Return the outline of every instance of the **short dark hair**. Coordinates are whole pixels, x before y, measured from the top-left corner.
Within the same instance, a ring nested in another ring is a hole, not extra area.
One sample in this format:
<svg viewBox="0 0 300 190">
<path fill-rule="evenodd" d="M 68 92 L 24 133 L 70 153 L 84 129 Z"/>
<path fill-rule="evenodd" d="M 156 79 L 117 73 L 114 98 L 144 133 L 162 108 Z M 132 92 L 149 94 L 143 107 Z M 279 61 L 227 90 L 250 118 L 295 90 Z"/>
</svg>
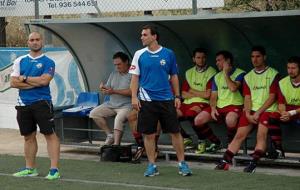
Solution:
<svg viewBox="0 0 300 190">
<path fill-rule="evenodd" d="M 218 52 L 217 51 L 216 56 L 222 55 L 226 61 L 228 58 L 230 60 L 230 64 L 233 65 L 234 61 L 234 57 L 233 57 L 232 53 L 226 50 L 222 50 Z"/>
<path fill-rule="evenodd" d="M 146 30 L 149 29 L 151 34 L 152 35 L 156 35 L 157 36 L 156 40 L 159 41 L 160 36 L 158 30 L 159 29 L 155 26 L 153 25 L 149 25 L 149 24 L 144 26 L 143 25 L 142 30 Z"/>
<path fill-rule="evenodd" d="M 123 52 L 119 51 L 121 52 L 117 52 L 113 55 L 113 59 L 115 59 L 119 58 L 124 62 L 126 62 L 126 60 L 129 64 L 129 59 L 128 55 Z"/>
<path fill-rule="evenodd" d="M 300 69 L 300 57 L 298 56 L 293 56 L 288 59 L 288 63 L 296 63 L 297 64 L 299 69 Z"/>
<path fill-rule="evenodd" d="M 256 51 L 260 52 L 261 54 L 265 56 L 266 55 L 266 51 L 264 47 L 259 45 L 255 46 L 253 46 L 251 50 L 251 52 Z"/>
<path fill-rule="evenodd" d="M 195 57 L 196 53 L 205 53 L 203 54 L 207 55 L 207 50 L 203 48 L 198 48 L 200 47 L 194 49 L 192 55 L 193 53 L 193 57 Z"/>
</svg>

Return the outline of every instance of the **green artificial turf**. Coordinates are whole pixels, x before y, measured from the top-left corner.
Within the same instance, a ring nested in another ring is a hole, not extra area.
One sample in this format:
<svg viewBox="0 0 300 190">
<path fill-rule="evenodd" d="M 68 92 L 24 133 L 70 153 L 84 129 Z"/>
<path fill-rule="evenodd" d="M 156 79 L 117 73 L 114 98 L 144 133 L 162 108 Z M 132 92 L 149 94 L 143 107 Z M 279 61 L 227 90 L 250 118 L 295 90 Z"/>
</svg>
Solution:
<svg viewBox="0 0 300 190">
<path fill-rule="evenodd" d="M 53 181 L 49 181 L 42 178 L 48 173 L 49 161 L 47 158 L 37 158 L 39 178 L 15 178 L 10 175 L 24 165 L 24 161 L 23 157 L 3 155 L 0 155 L 0 190 L 52 190 L 56 189 L 69 190 L 125 190 L 130 189 L 134 190 L 161 189 L 173 189 L 218 190 L 245 190 L 249 189 L 260 190 L 286 190 L 284 189 L 296 190 L 300 189 L 300 177 L 293 177 L 276 175 L 254 174 L 248 174 L 239 172 L 206 170 L 200 169 L 193 169 L 193 176 L 185 177 L 178 175 L 176 167 L 160 165 L 159 168 L 160 175 L 146 178 L 142 175 L 147 165 L 143 164 L 118 163 L 72 160 L 61 160 L 60 165 L 60 171 L 62 176 L 62 180 Z"/>
</svg>

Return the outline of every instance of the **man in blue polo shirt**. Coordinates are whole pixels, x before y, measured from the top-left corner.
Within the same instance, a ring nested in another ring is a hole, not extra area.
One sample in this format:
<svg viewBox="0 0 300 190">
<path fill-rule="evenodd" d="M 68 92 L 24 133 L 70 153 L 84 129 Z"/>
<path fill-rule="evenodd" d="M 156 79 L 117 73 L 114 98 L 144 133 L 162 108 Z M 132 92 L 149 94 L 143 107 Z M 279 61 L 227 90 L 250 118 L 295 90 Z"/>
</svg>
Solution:
<svg viewBox="0 0 300 190">
<path fill-rule="evenodd" d="M 176 109 L 180 107 L 179 87 L 179 83 L 177 74 L 178 72 L 175 55 L 172 50 L 165 48 L 158 44 L 159 36 L 156 26 L 147 25 L 142 28 L 141 37 L 142 44 L 146 47 L 136 52 L 133 58 L 132 65 L 129 72 L 132 74 L 131 86 L 132 94 L 132 104 L 133 108 L 139 111 L 138 116 L 138 131 L 144 134 L 144 143 L 149 163 L 146 171 L 144 174 L 145 177 L 151 177 L 159 174 L 155 162 L 155 138 L 158 120 L 161 124 L 162 132 L 171 133 L 172 143 L 176 151 L 179 164 L 179 175 L 188 176 L 192 174 L 187 164 L 184 160 L 184 151 L 183 140 L 181 135 L 177 118 Z M 170 82 L 171 82 L 175 95 L 175 99 L 171 89 Z"/>
<path fill-rule="evenodd" d="M 37 124 L 39 126 L 40 132 L 46 137 L 48 153 L 51 161 L 50 170 L 46 178 L 50 180 L 60 179 L 60 175 L 58 170 L 58 166 L 60 150 L 60 145 L 59 140 L 54 131 L 53 109 L 51 99 L 49 84 L 52 79 L 55 72 L 55 62 L 42 53 L 43 40 L 41 34 L 34 32 L 29 35 L 28 46 L 30 50 L 29 54 L 20 57 L 15 60 L 13 66 L 13 71 L 11 74 L 11 87 L 19 89 L 19 95 L 16 107 L 17 113 L 17 119 L 21 135 L 24 136 L 24 149 L 26 166 L 18 172 L 14 173 L 13 176 L 20 177 L 37 176 L 38 174 L 35 161 L 38 148 L 36 137 Z"/>
</svg>

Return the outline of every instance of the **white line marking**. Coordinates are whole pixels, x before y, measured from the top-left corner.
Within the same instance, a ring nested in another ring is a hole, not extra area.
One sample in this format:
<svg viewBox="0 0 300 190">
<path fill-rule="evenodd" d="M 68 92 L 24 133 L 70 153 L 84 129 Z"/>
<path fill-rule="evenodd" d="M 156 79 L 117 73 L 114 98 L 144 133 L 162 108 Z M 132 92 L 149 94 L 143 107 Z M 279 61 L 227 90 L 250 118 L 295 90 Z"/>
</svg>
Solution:
<svg viewBox="0 0 300 190">
<path fill-rule="evenodd" d="M 132 187 L 139 188 L 153 189 L 162 190 L 188 190 L 190 189 L 185 189 L 169 187 L 152 186 L 144 185 L 135 184 L 125 183 L 112 182 L 96 181 L 87 180 L 75 179 L 61 178 L 60 181 L 73 182 L 85 183 L 90 184 L 98 184 L 114 186 Z M 13 177 L 12 174 L 0 173 L 0 176 L 8 176 Z M 31 177 L 29 178 L 34 178 L 38 179 L 47 180 L 43 177 Z"/>
</svg>

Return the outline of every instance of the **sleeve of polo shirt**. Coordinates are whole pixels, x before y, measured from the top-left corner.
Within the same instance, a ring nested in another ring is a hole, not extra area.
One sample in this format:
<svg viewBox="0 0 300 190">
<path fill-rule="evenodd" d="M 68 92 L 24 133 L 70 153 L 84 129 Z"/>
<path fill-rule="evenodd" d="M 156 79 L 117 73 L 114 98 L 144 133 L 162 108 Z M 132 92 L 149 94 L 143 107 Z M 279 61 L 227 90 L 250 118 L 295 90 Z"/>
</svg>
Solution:
<svg viewBox="0 0 300 190">
<path fill-rule="evenodd" d="M 113 71 L 112 73 L 110 73 L 109 77 L 105 85 L 105 86 L 109 88 L 113 88 L 112 85 L 113 72 L 114 73 Z"/>
<path fill-rule="evenodd" d="M 130 74 L 140 75 L 140 71 L 138 62 L 140 55 L 140 51 L 137 51 L 134 55 L 134 57 L 133 57 L 131 65 L 129 71 Z"/>
<path fill-rule="evenodd" d="M 18 58 L 13 62 L 12 71 L 12 72 L 10 76 L 16 77 L 20 76 L 20 59 Z"/>
<path fill-rule="evenodd" d="M 45 68 L 43 74 L 48 74 L 52 76 L 53 77 L 55 73 L 55 64 L 53 60 L 49 59 L 49 61 L 46 65 L 45 63 Z"/>
<path fill-rule="evenodd" d="M 178 68 L 175 55 L 173 51 L 170 53 L 171 58 L 170 56 L 171 66 L 170 75 L 177 75 L 178 73 Z"/>
</svg>

